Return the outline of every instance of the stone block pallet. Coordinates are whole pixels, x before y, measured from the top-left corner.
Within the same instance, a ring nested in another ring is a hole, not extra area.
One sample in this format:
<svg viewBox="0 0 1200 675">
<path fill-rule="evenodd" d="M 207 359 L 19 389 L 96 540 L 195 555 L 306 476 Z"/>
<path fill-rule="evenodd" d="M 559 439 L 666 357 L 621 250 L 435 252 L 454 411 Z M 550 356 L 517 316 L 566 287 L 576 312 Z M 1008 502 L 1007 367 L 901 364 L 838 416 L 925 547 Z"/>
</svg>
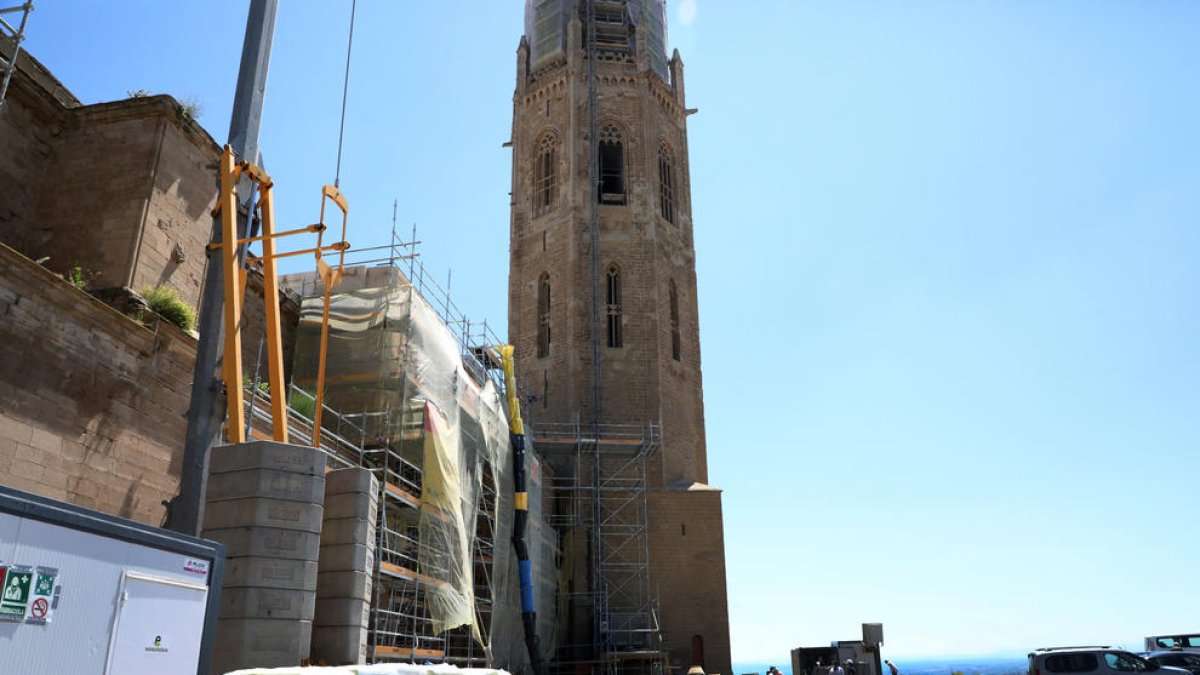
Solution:
<svg viewBox="0 0 1200 675">
<path fill-rule="evenodd" d="M 317 599 L 318 563 L 324 518 L 325 487 L 325 455 L 317 449 L 265 441 L 214 448 L 211 456 L 203 537 L 223 542 L 227 549 L 227 573 L 221 594 L 214 659 L 214 674 L 241 669 L 295 666 L 310 656 Z"/>
</svg>

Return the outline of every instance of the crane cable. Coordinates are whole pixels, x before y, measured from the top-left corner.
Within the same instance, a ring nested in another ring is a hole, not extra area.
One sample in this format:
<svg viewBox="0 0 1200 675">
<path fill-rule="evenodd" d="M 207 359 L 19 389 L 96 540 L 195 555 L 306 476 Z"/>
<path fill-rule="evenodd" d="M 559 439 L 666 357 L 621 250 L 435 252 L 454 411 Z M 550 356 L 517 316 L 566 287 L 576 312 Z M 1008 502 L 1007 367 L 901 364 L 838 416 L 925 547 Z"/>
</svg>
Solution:
<svg viewBox="0 0 1200 675">
<path fill-rule="evenodd" d="M 352 0 L 350 23 L 343 88 L 343 95 L 339 134 L 336 169 L 335 174 L 334 187 L 340 187 L 340 172 L 342 159 L 348 89 L 356 9 L 356 0 Z"/>
</svg>

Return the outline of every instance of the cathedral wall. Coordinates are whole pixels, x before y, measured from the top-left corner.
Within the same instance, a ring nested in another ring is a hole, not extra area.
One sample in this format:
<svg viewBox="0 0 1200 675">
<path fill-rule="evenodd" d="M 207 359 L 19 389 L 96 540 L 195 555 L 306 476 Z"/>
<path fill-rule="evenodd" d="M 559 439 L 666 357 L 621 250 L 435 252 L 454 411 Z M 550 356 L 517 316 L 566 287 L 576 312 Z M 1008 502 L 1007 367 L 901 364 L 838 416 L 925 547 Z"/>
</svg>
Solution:
<svg viewBox="0 0 1200 675">
<path fill-rule="evenodd" d="M 650 513 L 649 534 L 652 578 L 660 609 L 660 618 L 673 667 L 694 665 L 692 658 L 693 636 L 701 636 L 703 643 L 705 673 L 732 673 L 727 601 L 721 492 L 710 488 L 696 489 L 651 489 L 648 495 Z"/>
<path fill-rule="evenodd" d="M 83 106 L 29 54 L 21 53 L 5 105 L 0 110 L 0 146 L 9 151 L 0 156 L 0 177 L 6 188 L 0 195 L 0 240 L 64 276 L 78 267 L 91 288 L 169 286 L 194 307 L 198 305 L 205 264 L 204 247 L 209 239 L 217 190 L 215 168 L 220 148 L 171 96 L 147 96 Z"/>
</svg>

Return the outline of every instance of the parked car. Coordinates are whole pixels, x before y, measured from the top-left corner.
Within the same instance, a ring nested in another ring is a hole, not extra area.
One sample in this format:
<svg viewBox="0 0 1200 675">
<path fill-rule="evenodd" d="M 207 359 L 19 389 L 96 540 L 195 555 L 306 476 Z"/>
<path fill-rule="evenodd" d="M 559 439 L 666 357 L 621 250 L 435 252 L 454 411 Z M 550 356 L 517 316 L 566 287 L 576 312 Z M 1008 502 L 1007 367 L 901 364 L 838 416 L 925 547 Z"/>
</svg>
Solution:
<svg viewBox="0 0 1200 675">
<path fill-rule="evenodd" d="M 1109 646 L 1088 646 L 1082 647 L 1043 648 L 1030 653 L 1028 675 L 1122 675 L 1126 673 L 1138 673 L 1158 671 L 1159 675 L 1193 675 L 1187 669 L 1155 663 L 1129 652 Z"/>
<path fill-rule="evenodd" d="M 1149 636 L 1145 638 L 1145 652 L 1155 652 L 1167 650 L 1181 650 L 1200 653 L 1200 634 L 1174 634 L 1166 635 Z"/>
<path fill-rule="evenodd" d="M 1177 650 L 1173 651 L 1161 651 L 1151 652 L 1145 655 L 1146 659 L 1161 666 L 1170 666 L 1183 668 L 1189 671 L 1194 675 L 1200 675 L 1200 654 L 1192 653 L 1186 651 Z"/>
</svg>

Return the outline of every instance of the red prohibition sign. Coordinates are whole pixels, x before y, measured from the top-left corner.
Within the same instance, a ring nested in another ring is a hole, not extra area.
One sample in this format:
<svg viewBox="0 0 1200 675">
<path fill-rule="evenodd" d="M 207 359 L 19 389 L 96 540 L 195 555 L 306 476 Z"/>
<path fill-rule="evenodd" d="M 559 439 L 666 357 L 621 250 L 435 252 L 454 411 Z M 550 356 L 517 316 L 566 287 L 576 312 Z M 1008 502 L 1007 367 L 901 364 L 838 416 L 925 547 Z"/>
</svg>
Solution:
<svg viewBox="0 0 1200 675">
<path fill-rule="evenodd" d="M 31 609 L 31 614 L 36 618 L 44 618 L 48 612 L 49 604 L 47 600 L 43 598 L 36 598 L 32 604 Z"/>
</svg>

